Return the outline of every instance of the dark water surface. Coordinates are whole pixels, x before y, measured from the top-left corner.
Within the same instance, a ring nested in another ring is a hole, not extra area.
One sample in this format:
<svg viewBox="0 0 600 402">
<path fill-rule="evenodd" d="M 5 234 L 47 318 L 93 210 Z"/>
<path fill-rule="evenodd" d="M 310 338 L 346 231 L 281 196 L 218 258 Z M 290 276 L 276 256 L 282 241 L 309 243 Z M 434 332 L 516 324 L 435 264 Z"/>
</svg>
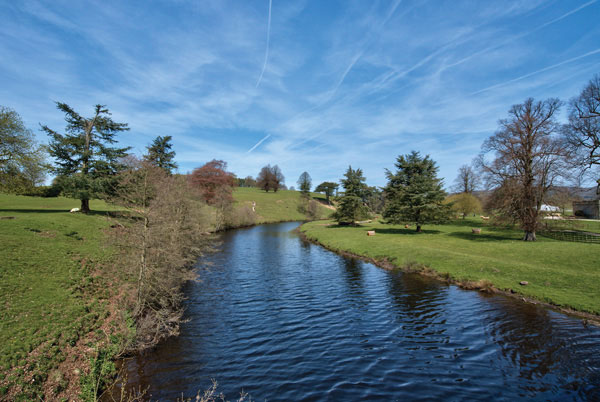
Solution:
<svg viewBox="0 0 600 402">
<path fill-rule="evenodd" d="M 600 328 L 584 327 L 580 320 L 502 296 L 487 296 L 474 291 L 467 291 L 416 275 L 389 272 L 364 262 L 339 256 L 320 247 L 304 242 L 292 231 L 298 223 L 284 223 L 237 230 L 223 234 L 222 251 L 208 258 L 214 265 L 200 268 L 202 282 L 189 285 L 187 315 L 189 322 L 183 325 L 181 335 L 166 342 L 157 349 L 128 363 L 131 385 L 149 386 L 152 400 L 173 400 L 182 395 L 194 396 L 198 389 L 207 389 L 214 377 L 228 399 L 235 400 L 242 388 L 257 401 L 329 400 L 333 401 L 366 400 L 600 400 Z"/>
</svg>

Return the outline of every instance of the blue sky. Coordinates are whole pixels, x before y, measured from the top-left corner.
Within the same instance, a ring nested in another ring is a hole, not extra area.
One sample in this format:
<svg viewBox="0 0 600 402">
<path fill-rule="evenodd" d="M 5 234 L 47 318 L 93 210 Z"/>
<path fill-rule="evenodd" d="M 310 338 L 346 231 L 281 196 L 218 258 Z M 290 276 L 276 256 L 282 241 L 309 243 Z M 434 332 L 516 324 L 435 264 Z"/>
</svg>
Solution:
<svg viewBox="0 0 600 402">
<path fill-rule="evenodd" d="M 94 104 L 107 104 L 116 121 L 129 123 L 131 131 L 121 134 L 119 143 L 131 146 L 138 155 L 158 135 L 171 135 L 181 172 L 186 172 L 212 159 L 224 159 L 238 176 L 255 175 L 267 163 L 280 165 L 288 185 L 294 185 L 301 172 L 309 171 L 315 185 L 325 180 L 338 181 L 349 164 L 363 169 L 370 185 L 385 185 L 384 168 L 392 168 L 396 157 L 415 149 L 436 160 L 447 185 L 451 185 L 460 166 L 470 163 L 512 105 L 529 98 L 559 97 L 565 101 L 577 94 L 600 68 L 600 1 L 365 1 L 268 1 L 51 1 L 5 1 L 0 3 L 0 104 L 15 109 L 43 143 L 48 141 L 38 129 L 41 122 L 61 132 L 65 121 L 53 102 L 66 102 L 84 115 L 90 115 Z"/>
</svg>

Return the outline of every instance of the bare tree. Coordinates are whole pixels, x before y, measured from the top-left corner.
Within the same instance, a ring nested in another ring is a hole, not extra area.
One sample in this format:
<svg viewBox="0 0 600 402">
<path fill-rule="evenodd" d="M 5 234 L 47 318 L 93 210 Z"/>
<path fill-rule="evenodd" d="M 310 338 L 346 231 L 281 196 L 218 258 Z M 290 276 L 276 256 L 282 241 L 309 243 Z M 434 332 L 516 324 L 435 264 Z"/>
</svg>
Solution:
<svg viewBox="0 0 600 402">
<path fill-rule="evenodd" d="M 281 188 L 282 188 L 286 185 L 284 183 L 285 179 L 279 167 L 276 165 L 272 166 L 268 165 L 262 168 L 257 177 L 256 182 L 257 186 L 267 192 L 272 189 L 275 192 Z"/>
<path fill-rule="evenodd" d="M 472 167 L 468 165 L 464 165 L 459 168 L 459 173 L 454 183 L 453 190 L 459 193 L 467 193 L 471 194 L 480 186 L 481 180 L 478 174 L 476 174 Z"/>
<path fill-rule="evenodd" d="M 563 128 L 563 132 L 568 146 L 573 152 L 574 157 L 572 161 L 576 167 L 578 167 L 583 175 L 595 166 L 600 168 L 600 75 L 596 75 L 581 92 L 580 95 L 572 99 L 569 103 L 569 122 Z M 600 173 L 595 178 L 597 185 L 597 193 L 600 194 Z"/>
<path fill-rule="evenodd" d="M 503 217 L 518 222 L 525 233 L 523 241 L 535 241 L 541 206 L 548 190 L 557 178 L 565 174 L 565 160 L 566 152 L 563 142 L 556 138 L 559 126 L 554 117 L 562 104 L 558 99 L 549 99 L 536 102 L 530 97 L 524 103 L 515 105 L 509 110 L 509 118 L 499 121 L 500 129 L 484 143 L 479 162 L 489 184 L 496 188 L 494 194 L 491 198 L 494 209 Z M 490 152 L 494 153 L 495 159 L 490 162 L 486 161 L 484 155 Z"/>
</svg>

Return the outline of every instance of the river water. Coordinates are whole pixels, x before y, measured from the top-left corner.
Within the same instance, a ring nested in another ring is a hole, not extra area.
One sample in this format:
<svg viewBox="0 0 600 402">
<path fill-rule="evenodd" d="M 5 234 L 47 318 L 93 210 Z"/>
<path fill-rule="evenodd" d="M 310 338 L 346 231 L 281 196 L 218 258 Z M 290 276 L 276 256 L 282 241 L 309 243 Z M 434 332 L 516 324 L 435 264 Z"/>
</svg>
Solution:
<svg viewBox="0 0 600 402">
<path fill-rule="evenodd" d="M 212 265 L 199 265 L 201 281 L 188 287 L 187 318 L 179 337 L 168 340 L 154 350 L 127 362 L 130 385 L 148 387 L 148 396 L 153 400 L 174 400 L 182 395 L 192 397 L 200 389 L 208 388 L 213 377 L 228 399 L 235 400 L 241 388 L 257 401 L 328 400 L 332 401 L 417 400 L 600 400 L 600 328 L 583 325 L 580 320 L 507 297 L 468 291 L 414 274 L 393 273 L 361 261 L 342 257 L 302 240 L 293 231 L 299 223 L 283 223 L 230 231 L 222 235 L 222 251 L 203 259 Z"/>
</svg>

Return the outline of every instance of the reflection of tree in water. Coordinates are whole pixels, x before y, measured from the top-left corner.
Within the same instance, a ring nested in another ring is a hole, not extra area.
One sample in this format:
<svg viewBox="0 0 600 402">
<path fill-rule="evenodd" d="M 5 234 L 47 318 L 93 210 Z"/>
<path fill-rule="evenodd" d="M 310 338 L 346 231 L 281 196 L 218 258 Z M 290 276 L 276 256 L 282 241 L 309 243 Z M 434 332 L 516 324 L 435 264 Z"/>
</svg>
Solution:
<svg viewBox="0 0 600 402">
<path fill-rule="evenodd" d="M 341 258 L 343 263 L 344 270 L 343 273 L 348 285 L 349 291 L 353 294 L 359 295 L 363 295 L 364 293 L 363 272 L 362 261 L 352 258 Z"/>
<path fill-rule="evenodd" d="M 518 377 L 529 381 L 524 389 L 533 393 L 551 391 L 560 388 L 564 390 L 576 390 L 583 395 L 600 392 L 600 356 L 597 352 L 600 335 L 600 328 L 584 328 L 579 320 L 553 313 L 542 307 L 523 303 L 503 297 L 494 296 L 487 298 L 493 310 L 483 318 L 486 323 L 486 330 L 500 348 L 502 357 L 510 363 L 511 374 L 518 369 Z"/>
<path fill-rule="evenodd" d="M 444 306 L 447 295 L 447 286 L 438 281 L 416 274 L 397 273 L 390 275 L 389 286 L 389 292 L 394 303 L 398 308 L 396 311 L 402 320 L 408 318 L 408 322 L 420 323 L 424 327 L 434 324 L 443 324 L 445 320 L 439 321 L 438 317 L 444 313 Z"/>
</svg>

